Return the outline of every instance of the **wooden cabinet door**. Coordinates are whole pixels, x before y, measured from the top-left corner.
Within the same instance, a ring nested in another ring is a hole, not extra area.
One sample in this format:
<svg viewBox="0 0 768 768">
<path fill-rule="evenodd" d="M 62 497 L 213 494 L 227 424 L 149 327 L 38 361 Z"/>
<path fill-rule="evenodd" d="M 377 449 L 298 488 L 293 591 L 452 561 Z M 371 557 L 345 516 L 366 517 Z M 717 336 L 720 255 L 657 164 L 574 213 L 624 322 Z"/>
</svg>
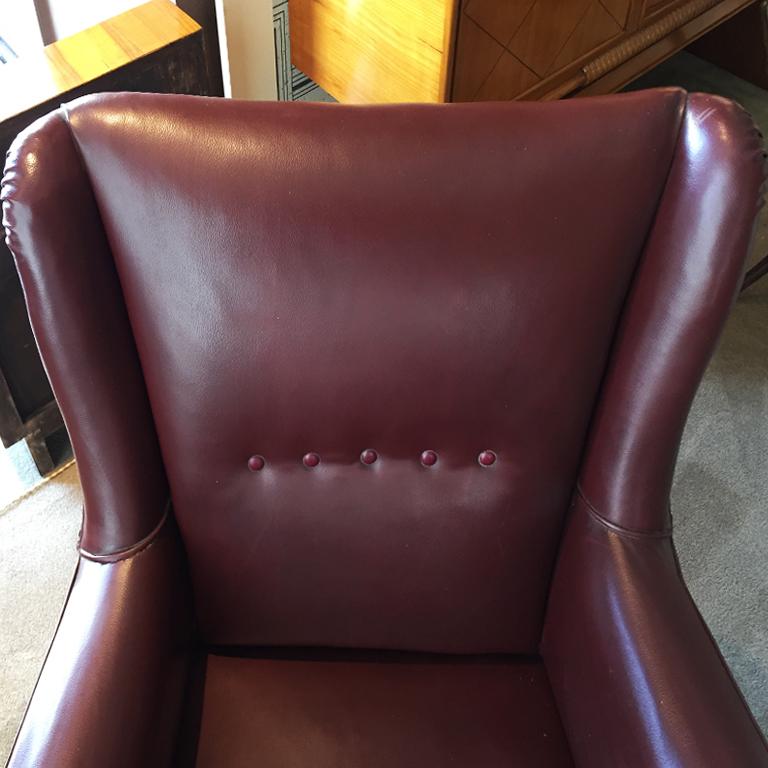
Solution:
<svg viewBox="0 0 768 768">
<path fill-rule="evenodd" d="M 648 20 L 655 16 L 671 10 L 676 6 L 684 4 L 684 0 L 645 0 L 642 15 L 643 21 Z"/>
<path fill-rule="evenodd" d="M 618 41 L 627 29 L 631 0 L 477 0 L 464 0 L 461 5 L 455 51 L 455 61 L 452 97 L 454 101 L 490 101 L 514 99 L 543 82 L 559 77 L 563 80 L 591 57 L 602 51 L 612 42 Z"/>
</svg>

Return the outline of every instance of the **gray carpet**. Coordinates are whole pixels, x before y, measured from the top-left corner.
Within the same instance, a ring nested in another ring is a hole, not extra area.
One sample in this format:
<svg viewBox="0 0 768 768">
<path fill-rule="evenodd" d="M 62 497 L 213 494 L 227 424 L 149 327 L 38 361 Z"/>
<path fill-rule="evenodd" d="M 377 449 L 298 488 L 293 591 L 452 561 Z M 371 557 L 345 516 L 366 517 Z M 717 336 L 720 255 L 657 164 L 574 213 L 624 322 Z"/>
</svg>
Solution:
<svg viewBox="0 0 768 768">
<path fill-rule="evenodd" d="M 689 586 L 764 731 L 768 732 L 768 278 L 740 297 L 692 409 L 681 450 L 672 501 L 679 554 Z M 74 468 L 0 515 L 0 691 L 0 763 L 4 762 L 60 612 L 75 561 L 74 544 L 80 518 L 80 497 Z M 691 90 L 708 90 L 736 97 L 755 115 L 768 136 L 768 94 L 682 54 L 654 72 L 643 84 L 679 84 Z M 762 216 L 754 257 L 768 251 L 768 215 Z"/>
<path fill-rule="evenodd" d="M 64 472 L 36 488 L 31 494 L 0 512 L 0 693 L 0 765 L 4 765 L 16 732 L 57 624 L 74 570 L 77 556 L 76 545 L 81 516 L 81 494 L 76 466 L 70 466 Z"/>
</svg>

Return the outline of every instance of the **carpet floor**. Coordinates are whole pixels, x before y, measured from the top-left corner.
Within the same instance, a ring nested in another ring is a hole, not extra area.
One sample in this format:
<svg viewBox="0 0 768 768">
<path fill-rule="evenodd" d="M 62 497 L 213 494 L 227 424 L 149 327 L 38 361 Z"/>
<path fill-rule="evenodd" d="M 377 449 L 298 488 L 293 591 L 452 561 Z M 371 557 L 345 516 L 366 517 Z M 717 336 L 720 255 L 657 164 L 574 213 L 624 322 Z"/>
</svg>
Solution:
<svg viewBox="0 0 768 768">
<path fill-rule="evenodd" d="M 54 632 L 69 588 L 77 558 L 76 544 L 81 520 L 82 497 L 76 466 L 72 465 L 58 475 L 38 486 L 28 495 L 0 512 L 0 690 L 0 765 L 4 765 Z"/>
<path fill-rule="evenodd" d="M 672 499 L 677 545 L 688 585 L 764 732 L 768 733 L 768 286 L 767 277 L 740 297 L 692 408 L 681 449 Z M 4 762 L 36 679 L 65 598 L 76 560 L 75 543 L 80 521 L 81 493 L 74 465 L 0 513 L 0 722 L 0 763 Z M 768 136 L 768 94 L 685 55 L 676 57 L 643 80 L 643 85 L 673 84 L 730 95 L 743 103 L 755 116 Z M 752 261 L 768 251 L 768 214 L 762 214 Z"/>
</svg>

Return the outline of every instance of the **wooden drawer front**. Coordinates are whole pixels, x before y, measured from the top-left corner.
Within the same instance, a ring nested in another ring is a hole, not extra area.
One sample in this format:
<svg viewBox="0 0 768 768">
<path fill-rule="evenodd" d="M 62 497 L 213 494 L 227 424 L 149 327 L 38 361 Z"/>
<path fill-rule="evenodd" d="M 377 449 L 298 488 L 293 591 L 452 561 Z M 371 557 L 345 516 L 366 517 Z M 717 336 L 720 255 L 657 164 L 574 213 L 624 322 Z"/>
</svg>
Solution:
<svg viewBox="0 0 768 768">
<path fill-rule="evenodd" d="M 593 53 L 610 41 L 619 38 L 628 23 L 630 0 L 570 0 L 566 4 L 559 0 L 513 0 L 503 3 L 498 0 L 464 0 L 460 14 L 453 88 L 453 101 L 512 99 L 541 82 Z"/>
<path fill-rule="evenodd" d="M 683 5 L 685 0 L 646 0 L 644 5 L 642 17 L 644 21 L 649 19 L 655 16 L 674 9 L 677 6 Z"/>
<path fill-rule="evenodd" d="M 338 100 L 344 102 L 443 102 L 448 57 L 446 48 L 453 10 L 452 0 L 289 0 L 289 8 L 292 63 Z"/>
</svg>

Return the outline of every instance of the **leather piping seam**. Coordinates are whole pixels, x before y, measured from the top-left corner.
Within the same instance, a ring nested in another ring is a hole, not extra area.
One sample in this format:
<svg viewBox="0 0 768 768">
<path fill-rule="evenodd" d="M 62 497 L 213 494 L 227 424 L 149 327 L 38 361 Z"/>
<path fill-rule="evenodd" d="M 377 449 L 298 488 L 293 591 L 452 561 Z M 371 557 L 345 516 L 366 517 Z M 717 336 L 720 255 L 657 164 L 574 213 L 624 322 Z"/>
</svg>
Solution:
<svg viewBox="0 0 768 768">
<path fill-rule="evenodd" d="M 134 544 L 110 553 L 100 554 L 93 553 L 81 547 L 78 548 L 80 556 L 91 561 L 99 563 L 111 563 L 116 562 L 130 558 L 138 554 L 151 545 L 158 537 L 161 531 L 169 518 L 170 512 L 170 499 L 166 504 L 162 515 L 158 523 L 152 531 L 146 536 Z"/>
<path fill-rule="evenodd" d="M 619 536 L 640 539 L 662 539 L 671 538 L 672 534 L 672 529 L 656 531 L 651 530 L 647 531 L 627 528 L 611 521 L 601 514 L 589 500 L 584 493 L 579 483 L 576 484 L 576 492 L 586 506 L 589 514 L 596 522 Z"/>
</svg>

